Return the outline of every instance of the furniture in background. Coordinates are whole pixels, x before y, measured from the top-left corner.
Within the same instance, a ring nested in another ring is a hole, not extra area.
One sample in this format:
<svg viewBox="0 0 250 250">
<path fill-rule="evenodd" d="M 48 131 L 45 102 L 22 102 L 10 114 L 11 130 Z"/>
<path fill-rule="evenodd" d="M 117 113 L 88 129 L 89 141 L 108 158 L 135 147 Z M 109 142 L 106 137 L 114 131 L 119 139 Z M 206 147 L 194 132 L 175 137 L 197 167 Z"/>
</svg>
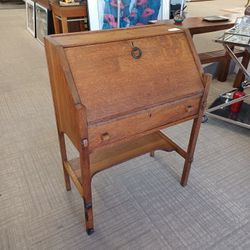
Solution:
<svg viewBox="0 0 250 250">
<path fill-rule="evenodd" d="M 48 0 L 34 0 L 36 1 L 35 5 L 36 27 L 36 38 L 42 43 L 44 43 L 44 38 L 46 35 L 53 34 L 54 32 L 51 7 Z"/>
<path fill-rule="evenodd" d="M 250 15 L 250 6 L 248 6 L 245 10 L 244 14 L 246 15 Z"/>
<path fill-rule="evenodd" d="M 26 5 L 26 26 L 27 30 L 31 33 L 34 38 L 35 36 L 35 5 L 34 1 L 30 0 L 27 0 L 25 1 Z"/>
<path fill-rule="evenodd" d="M 71 189 L 70 176 L 84 201 L 86 230 L 89 235 L 94 231 L 91 183 L 92 177 L 98 172 L 134 157 L 148 153 L 153 156 L 155 150 L 175 151 L 185 159 L 181 183 L 184 187 L 187 183 L 201 122 L 205 107 L 211 75 L 204 75 L 189 32 L 183 30 L 173 31 L 173 26 L 163 25 L 153 25 L 124 29 L 119 29 L 96 32 L 83 32 L 60 35 L 54 35 L 45 38 L 45 45 L 54 105 L 62 160 L 67 191 Z M 159 130 L 188 120 L 194 120 L 187 149 L 183 149 Z M 79 153 L 79 159 L 68 159 L 64 136 L 68 137 Z"/>
<path fill-rule="evenodd" d="M 140 25 L 147 25 L 150 21 L 163 20 L 168 20 L 170 15 L 169 16 L 170 8 L 170 0 L 145 0 L 141 1 L 129 0 L 125 0 L 121 1 L 113 0 L 112 1 L 108 0 L 88 0 L 87 2 L 89 17 L 89 30 L 93 31 L 96 30 L 108 29 L 119 28 L 126 28 Z"/>
<path fill-rule="evenodd" d="M 66 33 L 74 31 L 83 31 L 87 30 L 87 16 L 88 16 L 87 12 L 87 8 L 86 4 L 84 4 L 77 6 L 60 6 L 60 5 L 56 3 L 52 3 L 51 5 L 53 18 L 54 25 L 54 29 L 56 34 L 61 33 Z"/>
<path fill-rule="evenodd" d="M 201 34 L 211 32 L 225 30 L 232 28 L 235 24 L 235 20 L 212 22 L 204 21 L 202 17 L 190 17 L 185 19 L 181 25 L 175 25 L 175 27 L 180 28 L 184 28 L 189 30 L 191 35 L 193 36 L 197 34 Z M 224 49 L 220 49 L 222 50 L 211 51 L 203 53 L 199 53 L 199 57 L 202 64 L 205 64 L 215 62 L 219 62 L 217 70 L 217 76 L 218 80 L 222 82 L 226 81 L 229 70 L 231 59 L 231 57 L 226 53 Z M 247 60 L 247 55 L 245 51 L 241 49 L 234 49 L 235 56 L 239 58 L 242 57 L 243 61 Z M 242 80 L 242 73 L 238 72 L 234 82 L 234 86 L 239 86 Z M 171 20 L 167 21 L 164 21 L 164 23 L 171 24 L 175 23 Z"/>
<path fill-rule="evenodd" d="M 245 79 L 245 75 L 241 67 L 240 67 L 235 79 L 234 83 L 234 87 L 236 87 L 236 88 L 240 86 L 241 82 L 243 82 Z M 244 54 L 242 58 L 242 62 L 241 62 L 243 67 L 247 69 L 249 64 L 250 58 L 250 48 L 246 49 L 245 48 Z M 246 16 L 250 16 L 250 6 L 249 6 L 245 9 L 244 13 Z"/>
<path fill-rule="evenodd" d="M 250 55 L 250 43 L 249 45 L 250 37 L 250 16 L 245 16 L 237 19 L 235 27 L 232 28 L 224 33 L 224 35 L 215 41 L 222 44 L 225 50 L 240 68 L 240 72 L 246 77 L 246 80 L 241 82 L 240 86 L 237 86 L 239 90 L 235 93 L 237 89 L 224 93 L 217 98 L 211 105 L 207 111 L 206 114 L 213 117 L 235 124 L 246 128 L 250 128 L 250 104 L 242 101 L 248 98 L 249 99 L 250 95 L 243 92 L 244 88 L 248 88 L 250 85 L 250 73 L 244 64 L 244 60 L 249 61 Z M 235 46 L 241 47 L 245 49 L 246 56 L 244 57 L 242 62 L 236 57 L 234 52 L 231 48 Z"/>
<path fill-rule="evenodd" d="M 48 0 L 37 0 L 31 1 L 33 0 L 27 0 L 26 3 L 26 18 L 27 30 L 36 38 L 43 44 L 43 40 L 44 36 L 54 33 L 53 25 L 51 8 Z"/>
</svg>

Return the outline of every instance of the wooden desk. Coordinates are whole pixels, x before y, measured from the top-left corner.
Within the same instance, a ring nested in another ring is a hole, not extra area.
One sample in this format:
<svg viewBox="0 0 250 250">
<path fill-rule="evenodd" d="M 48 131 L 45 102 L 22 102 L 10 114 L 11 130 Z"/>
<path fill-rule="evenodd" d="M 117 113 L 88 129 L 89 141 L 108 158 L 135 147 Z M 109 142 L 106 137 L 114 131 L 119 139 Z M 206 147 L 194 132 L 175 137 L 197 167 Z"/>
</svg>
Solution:
<svg viewBox="0 0 250 250">
<path fill-rule="evenodd" d="M 93 176 L 100 171 L 137 156 L 147 153 L 153 156 L 155 150 L 175 151 L 185 159 L 181 183 L 184 187 L 187 183 L 203 113 L 205 108 L 208 89 L 211 77 L 202 73 L 202 68 L 195 51 L 189 32 L 182 30 L 172 32 L 167 25 L 154 25 L 123 29 L 117 29 L 98 32 L 80 32 L 46 37 L 45 44 L 57 124 L 63 166 L 65 177 L 66 189 L 70 190 L 70 178 L 75 184 L 84 201 L 86 229 L 88 234 L 92 234 L 94 226 L 93 221 L 91 182 Z M 183 149 L 159 131 L 163 128 L 181 123 L 188 120 L 194 120 L 187 149 Z M 79 158 L 70 160 L 67 156 L 64 135 L 65 133 L 79 152 Z"/>
<path fill-rule="evenodd" d="M 191 17 L 185 19 L 181 25 L 175 25 L 173 20 L 165 21 L 160 22 L 171 24 L 178 28 L 184 28 L 189 30 L 191 35 L 201 34 L 206 33 L 229 29 L 233 27 L 235 22 L 235 18 L 231 18 L 230 21 L 221 22 L 211 22 L 203 21 L 203 17 Z M 222 48 L 222 50 L 206 52 L 207 53 L 200 53 L 199 56 L 202 64 L 214 62 L 220 62 L 217 70 L 218 74 L 217 76 L 218 80 L 222 82 L 226 81 L 229 70 L 231 59 L 229 55 Z M 240 50 L 236 50 L 235 56 L 242 57 L 244 65 L 249 61 L 247 52 Z M 239 71 L 236 77 L 234 82 L 234 86 L 239 86 L 240 82 L 241 82 L 243 77 L 242 72 Z"/>
<path fill-rule="evenodd" d="M 61 33 L 60 25 L 60 21 L 61 19 L 62 29 L 62 33 L 68 33 L 69 31 L 68 26 L 68 22 L 70 21 L 74 21 L 71 19 L 75 18 L 79 18 L 79 21 L 84 20 L 87 16 L 87 9 L 86 5 L 72 6 L 61 6 L 57 4 L 53 3 L 54 4 L 51 4 L 53 19 L 54 25 L 54 29 L 56 34 Z M 80 23 L 80 31 L 84 31 L 85 29 L 84 25 L 81 21 Z"/>
</svg>

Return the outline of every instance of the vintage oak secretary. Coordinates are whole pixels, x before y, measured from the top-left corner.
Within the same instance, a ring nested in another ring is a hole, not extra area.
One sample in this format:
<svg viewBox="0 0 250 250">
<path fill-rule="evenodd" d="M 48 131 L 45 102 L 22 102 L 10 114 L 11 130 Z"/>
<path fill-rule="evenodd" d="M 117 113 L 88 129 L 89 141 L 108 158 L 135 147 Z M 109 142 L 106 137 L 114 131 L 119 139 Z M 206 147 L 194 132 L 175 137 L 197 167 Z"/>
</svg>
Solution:
<svg viewBox="0 0 250 250">
<path fill-rule="evenodd" d="M 181 183 L 184 187 L 187 183 L 203 113 L 205 108 L 209 84 L 211 79 L 210 75 L 204 75 L 189 33 L 184 30 L 171 30 L 172 26 L 164 25 L 152 25 L 134 28 L 105 31 L 88 32 L 54 35 L 46 37 L 45 42 L 46 52 L 54 104 L 65 180 L 67 190 L 71 189 L 70 182 L 71 178 L 83 199 L 85 211 L 86 229 L 88 234 L 94 232 L 92 204 L 91 179 L 97 172 L 137 156 L 147 153 L 153 156 L 155 150 L 175 151 L 182 156 L 185 160 Z M 181 148 L 159 130 L 171 126 L 193 119 L 193 125 L 187 150 Z M 64 135 L 65 133 L 79 152 L 79 159 L 67 159 Z"/>
</svg>

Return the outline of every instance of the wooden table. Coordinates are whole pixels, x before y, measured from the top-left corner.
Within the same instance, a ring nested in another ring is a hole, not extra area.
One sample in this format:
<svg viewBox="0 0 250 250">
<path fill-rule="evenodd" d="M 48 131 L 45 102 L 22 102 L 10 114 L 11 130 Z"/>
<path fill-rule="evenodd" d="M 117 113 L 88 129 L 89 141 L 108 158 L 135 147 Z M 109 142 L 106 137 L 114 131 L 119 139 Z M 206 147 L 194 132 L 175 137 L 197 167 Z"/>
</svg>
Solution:
<svg viewBox="0 0 250 250">
<path fill-rule="evenodd" d="M 232 18 L 228 21 L 211 22 L 203 21 L 203 17 L 190 17 L 185 19 L 181 25 L 175 25 L 173 20 L 165 21 L 161 21 L 161 22 L 170 24 L 174 24 L 176 28 L 184 28 L 189 30 L 191 35 L 201 34 L 229 29 L 233 27 L 235 22 L 235 18 Z M 231 59 L 229 55 L 223 50 L 211 51 L 199 54 L 200 61 L 203 64 L 214 62 L 220 62 L 218 68 L 218 72 L 217 79 L 222 82 L 226 81 L 229 70 Z M 244 51 L 240 50 L 236 50 L 234 54 L 238 57 L 243 57 L 243 62 L 248 61 L 247 56 L 249 54 Z M 239 71 L 235 79 L 234 86 L 239 86 L 243 76 L 241 71 Z"/>
<path fill-rule="evenodd" d="M 181 25 L 176 25 L 174 26 L 184 28 L 189 30 L 192 36 L 196 34 L 200 34 L 212 32 L 229 29 L 230 28 L 234 26 L 234 24 L 235 20 L 225 21 L 221 22 L 211 22 L 203 21 L 203 17 L 189 17 L 188 19 L 187 17 Z M 163 22 L 175 24 L 174 23 L 174 21 L 172 20 L 168 20 L 170 21 L 165 21 Z"/>
<path fill-rule="evenodd" d="M 60 25 L 60 21 L 61 19 L 62 29 L 62 33 L 68 33 L 69 31 L 68 26 L 68 22 L 73 21 L 83 21 L 87 16 L 87 9 L 86 5 L 72 6 L 61 6 L 57 4 L 53 3 L 54 4 L 51 4 L 53 19 L 54 25 L 54 29 L 56 34 L 61 33 Z M 84 31 L 85 30 L 84 23 L 80 22 L 80 31 Z M 74 19 L 74 18 L 78 18 L 79 19 Z"/>
</svg>

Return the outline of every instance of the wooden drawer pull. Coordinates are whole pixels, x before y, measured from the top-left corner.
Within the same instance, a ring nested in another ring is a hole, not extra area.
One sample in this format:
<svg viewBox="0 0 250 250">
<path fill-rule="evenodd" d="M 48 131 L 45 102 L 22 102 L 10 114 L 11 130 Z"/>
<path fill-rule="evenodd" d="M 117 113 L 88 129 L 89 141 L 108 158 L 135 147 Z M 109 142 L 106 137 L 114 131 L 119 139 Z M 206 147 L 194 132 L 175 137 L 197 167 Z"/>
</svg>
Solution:
<svg viewBox="0 0 250 250">
<path fill-rule="evenodd" d="M 187 113 L 188 112 L 192 112 L 194 109 L 195 108 L 191 105 L 188 105 L 186 108 Z"/>
<path fill-rule="evenodd" d="M 103 141 L 108 141 L 110 139 L 110 135 L 107 133 L 105 133 L 101 135 L 102 142 Z"/>
</svg>

